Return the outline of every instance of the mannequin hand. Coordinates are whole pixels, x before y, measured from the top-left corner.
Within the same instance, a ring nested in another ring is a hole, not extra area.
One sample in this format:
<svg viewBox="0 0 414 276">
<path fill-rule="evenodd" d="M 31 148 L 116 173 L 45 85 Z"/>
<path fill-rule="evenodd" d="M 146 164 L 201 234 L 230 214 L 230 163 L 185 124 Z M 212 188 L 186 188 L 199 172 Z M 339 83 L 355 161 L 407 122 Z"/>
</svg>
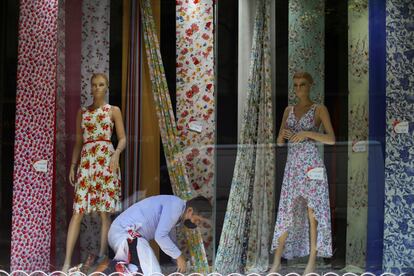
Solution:
<svg viewBox="0 0 414 276">
<path fill-rule="evenodd" d="M 303 131 L 293 134 L 289 140 L 290 142 L 297 143 L 301 142 L 307 138 L 306 132 L 304 131 Z"/>
<path fill-rule="evenodd" d="M 183 255 L 180 255 L 177 259 L 177 272 L 183 273 L 186 272 L 186 261 Z"/>
<path fill-rule="evenodd" d="M 119 154 L 118 152 L 114 152 L 111 157 L 110 162 L 110 171 L 112 171 L 112 172 L 118 169 L 119 167 Z"/>
<path fill-rule="evenodd" d="M 288 129 L 283 129 L 282 132 L 282 137 L 287 140 L 288 140 L 292 137 L 293 133 Z"/>
<path fill-rule="evenodd" d="M 71 186 L 75 186 L 75 167 L 72 165 L 70 168 L 69 177 L 69 181 L 71 185 Z"/>
</svg>

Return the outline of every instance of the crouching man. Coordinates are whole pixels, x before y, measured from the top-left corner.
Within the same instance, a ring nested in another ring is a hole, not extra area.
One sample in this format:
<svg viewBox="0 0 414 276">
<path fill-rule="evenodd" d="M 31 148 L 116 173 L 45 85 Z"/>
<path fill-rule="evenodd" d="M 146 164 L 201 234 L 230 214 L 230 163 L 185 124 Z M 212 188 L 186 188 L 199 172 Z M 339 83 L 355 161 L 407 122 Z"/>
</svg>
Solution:
<svg viewBox="0 0 414 276">
<path fill-rule="evenodd" d="M 182 223 L 189 228 L 194 228 L 211 215 L 211 206 L 209 202 L 205 197 L 199 196 L 190 200 L 186 201 L 172 195 L 160 195 L 147 198 L 138 202 L 131 206 L 119 215 L 113 222 L 110 227 L 108 235 L 108 240 L 110 247 L 114 250 L 115 254 L 114 260 L 134 265 L 146 275 L 150 275 L 153 273 L 161 273 L 161 269 L 157 259 L 148 242 L 154 239 L 162 251 L 177 261 L 177 271 L 182 273 L 186 271 L 186 259 L 173 241 L 175 241 L 175 229 L 178 224 Z"/>
</svg>

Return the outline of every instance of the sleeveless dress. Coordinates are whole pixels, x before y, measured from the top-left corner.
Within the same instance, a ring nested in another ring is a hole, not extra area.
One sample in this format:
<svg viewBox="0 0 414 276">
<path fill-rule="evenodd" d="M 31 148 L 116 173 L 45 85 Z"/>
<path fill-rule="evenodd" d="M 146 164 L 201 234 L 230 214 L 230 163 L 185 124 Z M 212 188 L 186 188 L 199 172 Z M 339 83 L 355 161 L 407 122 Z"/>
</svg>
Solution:
<svg viewBox="0 0 414 276">
<path fill-rule="evenodd" d="M 83 141 L 79 166 L 77 171 L 73 209 L 75 213 L 108 212 L 113 213 L 121 210 L 121 182 L 119 169 L 115 171 L 111 171 L 109 166 L 112 153 L 115 152 L 111 140 L 114 125 L 110 116 L 111 106 L 107 104 L 99 108 L 93 110 L 86 108 L 81 109 L 82 116 L 81 125 Z"/>
<path fill-rule="evenodd" d="M 317 224 L 317 255 L 321 257 L 332 257 L 332 245 L 330 212 L 329 193 L 326 170 L 315 142 L 310 139 L 306 139 L 299 143 L 288 143 L 288 152 L 280 198 L 279 206 L 272 244 L 272 251 L 278 247 L 278 240 L 281 235 L 288 231 L 283 257 L 287 259 L 309 255 L 310 248 L 309 225 L 307 207 L 313 208 Z M 318 129 L 315 124 L 315 111 L 317 106 L 315 103 L 298 121 L 293 111 L 293 107 L 291 107 L 286 122 L 286 127 L 294 133 L 302 131 L 310 131 L 317 132 Z M 313 177 L 307 173 L 315 167 L 319 170 L 323 169 L 323 173 L 317 177 Z"/>
</svg>

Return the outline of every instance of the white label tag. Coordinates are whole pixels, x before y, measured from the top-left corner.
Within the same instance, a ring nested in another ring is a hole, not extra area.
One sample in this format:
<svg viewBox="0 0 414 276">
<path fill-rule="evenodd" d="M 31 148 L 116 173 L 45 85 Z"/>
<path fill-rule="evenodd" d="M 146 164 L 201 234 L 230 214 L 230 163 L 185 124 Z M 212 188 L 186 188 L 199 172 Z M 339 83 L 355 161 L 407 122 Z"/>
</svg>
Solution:
<svg viewBox="0 0 414 276">
<path fill-rule="evenodd" d="M 47 165 L 48 161 L 46 160 L 38 160 L 40 161 L 36 161 L 33 165 L 34 169 L 39 172 L 47 172 Z"/>
<path fill-rule="evenodd" d="M 394 129 L 395 133 L 404 134 L 410 133 L 409 132 L 409 123 L 406 121 L 399 122 L 397 121 L 395 122 L 394 123 Z"/>
<path fill-rule="evenodd" d="M 352 151 L 355 152 L 366 152 L 367 150 L 367 148 L 366 141 L 354 141 L 352 144 Z"/>
<path fill-rule="evenodd" d="M 192 122 L 190 122 L 189 125 L 189 129 L 196 132 L 201 133 L 202 131 L 203 126 L 202 125 L 201 123 L 194 121 Z"/>
<path fill-rule="evenodd" d="M 308 170 L 307 173 L 308 178 L 312 179 L 313 180 L 324 180 L 324 168 L 322 167 L 316 167 L 318 168 L 313 168 Z"/>
</svg>

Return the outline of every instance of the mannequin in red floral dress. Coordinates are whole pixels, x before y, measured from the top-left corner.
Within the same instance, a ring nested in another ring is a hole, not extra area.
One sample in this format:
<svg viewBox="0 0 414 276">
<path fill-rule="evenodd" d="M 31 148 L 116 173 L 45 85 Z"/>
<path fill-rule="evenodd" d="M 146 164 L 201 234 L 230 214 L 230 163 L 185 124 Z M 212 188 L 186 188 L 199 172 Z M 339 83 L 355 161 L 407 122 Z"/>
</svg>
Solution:
<svg viewBox="0 0 414 276">
<path fill-rule="evenodd" d="M 98 73 L 91 76 L 91 87 L 93 98 L 93 104 L 78 111 L 76 122 L 76 142 L 73 151 L 69 177 L 70 184 L 75 187 L 73 213 L 68 230 L 66 249 L 66 255 L 62 271 L 67 272 L 70 266 L 74 246 L 79 235 L 80 226 L 84 213 L 88 214 L 92 212 L 99 212 L 101 219 L 101 239 L 99 256 L 104 256 L 106 252 L 108 231 L 111 223 L 110 214 L 121 210 L 121 182 L 119 166 L 119 157 L 126 144 L 125 132 L 121 112 L 118 107 L 109 105 L 105 101 L 105 95 L 108 89 L 108 80 L 105 74 Z M 115 150 L 112 144 L 111 138 L 114 126 L 118 139 L 118 144 Z M 75 170 L 77 166 L 76 176 Z"/>
</svg>

